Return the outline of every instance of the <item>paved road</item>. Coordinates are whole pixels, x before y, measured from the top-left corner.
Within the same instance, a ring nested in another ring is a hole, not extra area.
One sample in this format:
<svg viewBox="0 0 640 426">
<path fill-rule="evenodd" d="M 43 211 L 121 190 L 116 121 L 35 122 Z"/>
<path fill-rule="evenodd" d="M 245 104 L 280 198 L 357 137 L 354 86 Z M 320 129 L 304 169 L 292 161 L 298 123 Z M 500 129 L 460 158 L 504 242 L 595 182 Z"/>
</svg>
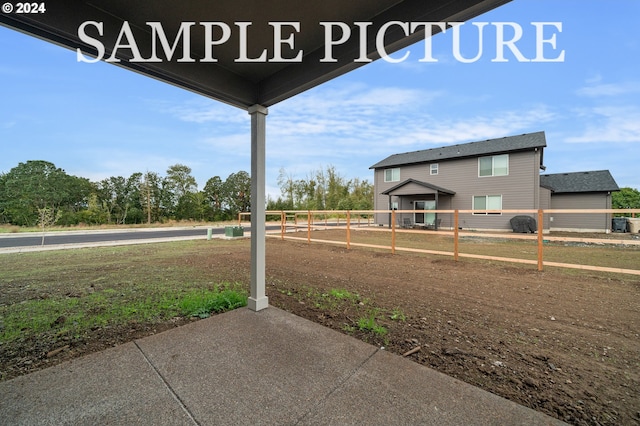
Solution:
<svg viewBox="0 0 640 426">
<path fill-rule="evenodd" d="M 66 245 L 98 243 L 137 240 L 147 240 L 177 238 L 206 238 L 207 234 L 207 227 L 199 227 L 197 228 L 157 229 L 139 229 L 127 231 L 122 231 L 118 230 L 112 231 L 83 231 L 55 232 L 45 234 L 44 246 Z M 20 234 L 0 235 L 0 248 L 14 248 L 34 246 L 40 246 L 42 243 L 42 233 L 26 234 Z M 224 228 L 212 228 L 214 235 L 224 234 Z"/>
<path fill-rule="evenodd" d="M 161 241 L 165 241 L 173 239 L 193 239 L 206 238 L 209 227 L 202 226 L 189 228 L 185 227 L 179 228 L 139 228 L 124 230 L 73 231 L 49 232 L 45 234 L 44 248 L 42 245 L 42 233 L 16 234 L 0 234 L 0 252 L 13 252 L 27 250 L 43 250 L 79 246 L 92 246 L 125 244 Z M 222 236 L 225 231 L 224 227 L 211 227 L 213 236 Z M 266 226 L 267 231 L 280 230 L 280 224 Z M 245 226 L 245 236 L 250 230 L 249 226 Z M 336 226 L 336 223 L 329 223 L 322 226 Z"/>
</svg>

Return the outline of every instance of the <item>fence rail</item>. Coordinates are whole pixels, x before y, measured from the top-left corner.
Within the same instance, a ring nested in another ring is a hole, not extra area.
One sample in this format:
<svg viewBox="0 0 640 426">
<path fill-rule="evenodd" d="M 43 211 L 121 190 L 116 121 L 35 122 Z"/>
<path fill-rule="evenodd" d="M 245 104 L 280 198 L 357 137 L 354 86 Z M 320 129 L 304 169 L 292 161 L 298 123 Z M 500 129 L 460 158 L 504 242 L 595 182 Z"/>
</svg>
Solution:
<svg viewBox="0 0 640 426">
<path fill-rule="evenodd" d="M 347 248 L 360 247 L 387 250 L 394 254 L 399 251 L 452 256 L 457 261 L 461 258 L 470 258 L 536 265 L 538 271 L 543 271 L 544 266 L 548 266 L 606 272 L 640 275 L 640 269 L 620 268 L 549 261 L 544 259 L 544 245 L 551 241 L 592 244 L 612 244 L 628 246 L 640 246 L 640 239 L 622 239 L 563 236 L 555 236 L 544 233 L 545 216 L 561 214 L 630 214 L 634 216 L 640 213 L 640 209 L 545 209 L 533 210 L 520 209 L 516 210 L 382 210 L 302 211 L 267 211 L 266 216 L 280 222 L 280 232 L 268 233 L 268 237 L 278 237 L 283 240 L 293 240 L 341 245 Z M 459 225 L 460 214 L 477 214 L 479 213 L 512 214 L 531 214 L 536 216 L 537 231 L 534 235 L 502 232 L 465 232 Z M 537 249 L 536 260 L 460 252 L 460 237 L 477 237 L 536 241 Z M 397 214 L 415 214 L 416 213 L 452 214 L 452 227 L 436 229 L 407 229 L 398 225 Z M 453 237 L 453 251 L 427 249 L 401 246 L 397 242 L 397 234 L 430 234 Z M 391 235 L 389 245 L 360 243 L 352 241 L 352 230 L 360 230 L 364 228 L 371 231 L 387 232 Z M 341 229 L 345 231 L 344 240 L 336 240 L 312 238 L 312 231 L 324 230 Z M 389 224 L 385 228 L 374 223 L 375 214 L 384 214 L 390 216 Z M 238 217 L 239 226 L 248 217 L 251 213 L 240 213 Z M 293 236 L 289 234 L 306 231 L 306 237 Z M 632 265 L 640 268 L 640 250 L 637 262 Z"/>
</svg>

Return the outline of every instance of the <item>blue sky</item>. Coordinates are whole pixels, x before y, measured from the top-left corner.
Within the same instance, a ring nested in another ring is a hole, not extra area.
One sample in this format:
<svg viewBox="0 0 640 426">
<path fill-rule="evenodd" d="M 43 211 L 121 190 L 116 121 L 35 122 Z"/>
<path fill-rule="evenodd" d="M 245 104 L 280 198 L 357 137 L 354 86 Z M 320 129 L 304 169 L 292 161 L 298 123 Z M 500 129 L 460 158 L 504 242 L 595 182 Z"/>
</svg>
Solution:
<svg viewBox="0 0 640 426">
<path fill-rule="evenodd" d="M 278 197 L 277 178 L 280 167 L 296 178 L 306 178 L 310 172 L 332 165 L 346 178 L 372 179 L 371 165 L 392 154 L 544 130 L 549 144 L 545 152 L 546 173 L 610 169 L 619 186 L 640 187 L 640 32 L 636 17 L 640 16 L 640 3 L 636 0 L 516 0 L 471 22 L 517 22 L 525 32 L 517 46 L 527 58 L 535 57 L 535 29 L 530 22 L 561 22 L 564 30 L 557 34 L 557 48 L 545 47 L 548 59 L 565 50 L 565 61 L 560 63 L 524 63 L 507 53 L 508 63 L 491 62 L 495 55 L 495 29 L 485 27 L 482 59 L 468 65 L 453 57 L 451 32 L 433 38 L 433 55 L 437 63 L 421 63 L 423 44 L 411 46 L 409 59 L 401 63 L 375 62 L 270 108 L 267 120 L 267 193 Z M 128 176 L 135 172 L 154 171 L 164 175 L 168 166 L 179 163 L 189 165 L 201 189 L 212 175 L 224 179 L 233 172 L 250 170 L 250 120 L 246 112 L 105 63 L 78 63 L 73 52 L 0 26 L 0 173 L 28 160 L 47 160 L 71 174 L 97 181 L 110 176 Z M 470 58 L 477 52 L 477 32 L 468 22 L 462 30 L 463 54 Z"/>
</svg>

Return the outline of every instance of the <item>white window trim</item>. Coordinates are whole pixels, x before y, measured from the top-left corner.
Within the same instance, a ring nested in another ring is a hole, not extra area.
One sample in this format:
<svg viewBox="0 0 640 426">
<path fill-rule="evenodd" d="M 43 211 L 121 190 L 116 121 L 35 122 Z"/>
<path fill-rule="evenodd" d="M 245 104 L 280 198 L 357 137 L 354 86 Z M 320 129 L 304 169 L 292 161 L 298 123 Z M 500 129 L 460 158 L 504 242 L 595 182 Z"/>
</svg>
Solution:
<svg viewBox="0 0 640 426">
<path fill-rule="evenodd" d="M 500 155 L 496 155 L 488 156 L 478 157 L 478 177 L 483 178 L 487 177 L 508 176 L 509 174 L 509 165 L 510 161 L 509 154 L 498 154 Z M 497 157 L 501 157 L 504 156 L 507 158 L 507 167 L 506 174 L 496 175 L 495 172 L 495 158 Z M 491 173 L 492 174 L 483 176 L 481 173 L 480 162 L 482 158 L 491 158 L 492 164 L 491 169 Z"/>
<path fill-rule="evenodd" d="M 501 194 L 494 194 L 490 195 L 476 195 L 472 196 L 472 210 L 474 210 L 473 215 L 478 216 L 502 216 L 502 212 L 498 213 L 478 212 L 477 214 L 475 211 L 475 198 L 480 197 L 485 197 L 485 205 L 489 204 L 488 203 L 488 198 L 491 197 L 500 197 L 500 209 L 496 209 L 499 210 L 503 210 L 503 195 Z M 490 210 L 488 209 L 483 209 L 486 210 Z"/>
<path fill-rule="evenodd" d="M 439 164 L 437 163 L 433 163 L 431 164 L 430 165 L 430 175 L 438 175 L 439 171 Z"/>
<path fill-rule="evenodd" d="M 389 169 L 384 169 L 383 174 L 383 178 L 385 183 L 390 182 L 399 182 L 400 180 L 400 168 L 387 168 Z M 387 171 L 392 171 L 391 174 L 392 175 L 390 180 L 387 180 Z M 394 170 L 397 170 L 397 179 L 394 179 Z"/>
</svg>

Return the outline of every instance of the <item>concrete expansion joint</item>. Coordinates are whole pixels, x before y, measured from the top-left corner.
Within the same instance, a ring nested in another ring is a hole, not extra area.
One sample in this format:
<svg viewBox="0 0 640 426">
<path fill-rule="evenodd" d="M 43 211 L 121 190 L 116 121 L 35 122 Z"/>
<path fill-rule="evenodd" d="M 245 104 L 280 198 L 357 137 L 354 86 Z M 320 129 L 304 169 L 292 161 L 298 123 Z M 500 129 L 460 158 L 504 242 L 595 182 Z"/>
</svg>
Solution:
<svg viewBox="0 0 640 426">
<path fill-rule="evenodd" d="M 359 364 L 348 374 L 342 379 L 337 382 L 323 397 L 318 399 L 318 400 L 307 412 L 300 416 L 300 418 L 293 424 L 298 425 L 304 424 L 307 417 L 317 412 L 320 407 L 339 389 L 343 387 L 346 383 L 350 381 L 352 377 L 368 363 L 381 349 L 376 348 L 374 351 Z"/>
<path fill-rule="evenodd" d="M 147 356 L 139 345 L 137 341 L 133 341 L 134 344 L 143 357 L 146 362 L 150 366 L 161 381 L 169 393 L 175 400 L 194 425 L 201 426 L 194 416 L 189 410 L 177 393 L 176 393 L 168 382 Z"/>
</svg>

